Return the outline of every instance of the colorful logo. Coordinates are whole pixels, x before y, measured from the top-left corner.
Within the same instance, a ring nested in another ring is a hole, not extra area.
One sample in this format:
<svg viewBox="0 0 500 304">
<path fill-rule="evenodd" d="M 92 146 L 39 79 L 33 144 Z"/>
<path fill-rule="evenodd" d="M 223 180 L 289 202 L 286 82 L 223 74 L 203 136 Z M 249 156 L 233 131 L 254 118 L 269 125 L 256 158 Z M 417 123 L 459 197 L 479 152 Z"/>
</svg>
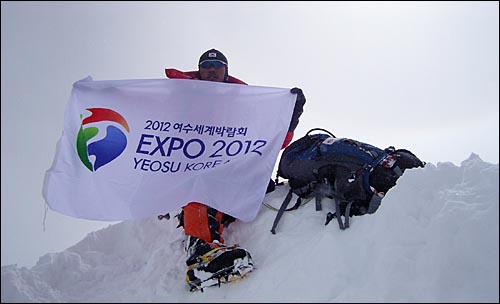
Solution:
<svg viewBox="0 0 500 304">
<path fill-rule="evenodd" d="M 97 127 L 93 126 L 83 127 L 89 124 L 101 122 L 112 122 L 120 124 L 129 134 L 129 127 L 125 119 L 118 113 L 112 110 L 104 108 L 87 108 L 92 114 L 83 120 L 77 136 L 76 146 L 79 158 L 86 167 L 91 171 L 95 171 L 99 168 L 109 163 L 118 157 L 125 149 L 127 145 L 127 136 L 121 129 L 112 124 L 107 124 L 104 138 L 94 141 L 90 140 L 98 135 L 100 131 L 105 132 L 98 128 L 104 124 L 99 124 Z M 93 165 L 89 158 L 90 155 L 96 156 Z"/>
</svg>

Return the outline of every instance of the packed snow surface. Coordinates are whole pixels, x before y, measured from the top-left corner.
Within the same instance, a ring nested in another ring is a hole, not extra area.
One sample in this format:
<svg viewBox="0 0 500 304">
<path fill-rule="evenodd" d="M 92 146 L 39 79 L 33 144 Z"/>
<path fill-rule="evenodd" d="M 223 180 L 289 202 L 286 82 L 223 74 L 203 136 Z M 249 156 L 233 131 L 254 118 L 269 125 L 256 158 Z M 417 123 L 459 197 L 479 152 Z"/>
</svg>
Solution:
<svg viewBox="0 0 500 304">
<path fill-rule="evenodd" d="M 351 227 L 342 232 L 335 220 L 325 226 L 326 214 L 334 209 L 333 201 L 323 199 L 321 211 L 316 211 L 314 200 L 293 211 L 285 212 L 274 235 L 270 232 L 277 211 L 263 204 L 255 221 L 247 223 L 236 221 L 223 231 L 227 245 L 237 243 L 252 254 L 256 268 L 244 279 L 217 287 L 206 288 L 204 292 L 190 292 L 185 279 L 186 268 L 183 247 L 184 235 L 175 218 L 168 220 L 151 219 L 121 222 L 91 233 L 75 245 L 61 252 L 45 254 L 32 269 L 13 265 L 3 266 L 1 272 L 1 302 L 357 302 L 499 302 L 499 183 L 498 164 L 485 163 L 474 153 L 458 167 L 449 162 L 434 164 L 428 163 L 425 168 L 406 170 L 396 186 L 389 191 L 376 214 L 350 218 Z M 288 190 L 287 184 L 266 195 L 265 204 L 279 208 Z"/>
</svg>

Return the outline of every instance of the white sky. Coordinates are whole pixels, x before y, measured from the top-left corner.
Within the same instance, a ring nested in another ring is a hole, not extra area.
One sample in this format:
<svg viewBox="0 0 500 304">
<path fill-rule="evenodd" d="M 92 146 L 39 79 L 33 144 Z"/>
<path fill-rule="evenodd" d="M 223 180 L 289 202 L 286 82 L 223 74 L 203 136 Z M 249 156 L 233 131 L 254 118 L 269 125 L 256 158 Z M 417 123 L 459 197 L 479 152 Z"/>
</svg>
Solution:
<svg viewBox="0 0 500 304">
<path fill-rule="evenodd" d="M 449 161 L 458 165 L 474 151 L 486 162 L 499 163 L 499 2 L 184 2 L 19 2 L 1 1 L 1 199 L 2 239 L 1 264 L 33 265 L 42 253 L 62 250 L 78 241 L 89 232 L 109 224 L 75 219 L 48 211 L 45 232 L 41 231 L 45 208 L 42 193 L 43 177 L 53 160 L 57 140 L 61 137 L 65 109 L 72 83 L 89 75 L 96 80 L 164 78 L 164 68 L 195 69 L 199 56 L 210 48 L 218 48 L 228 57 L 231 74 L 253 85 L 277 87 L 301 87 L 307 98 L 304 114 L 296 131 L 296 139 L 315 126 L 329 129 L 338 137 L 349 137 L 384 148 L 390 145 L 411 150 L 422 160 L 433 163 Z"/>
</svg>

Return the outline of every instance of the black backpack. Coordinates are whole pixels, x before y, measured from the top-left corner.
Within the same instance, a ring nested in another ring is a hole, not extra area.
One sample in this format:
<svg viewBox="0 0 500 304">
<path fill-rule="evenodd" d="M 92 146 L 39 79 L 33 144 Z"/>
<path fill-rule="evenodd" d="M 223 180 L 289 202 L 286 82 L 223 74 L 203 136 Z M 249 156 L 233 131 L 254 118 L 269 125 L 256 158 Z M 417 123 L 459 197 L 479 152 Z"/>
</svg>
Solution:
<svg viewBox="0 0 500 304">
<path fill-rule="evenodd" d="M 287 179 L 290 189 L 278 212 L 271 230 L 273 234 L 282 215 L 286 211 L 297 209 L 301 204 L 303 199 L 316 198 L 316 210 L 321 210 L 321 200 L 325 197 L 333 199 L 335 203 L 335 213 L 328 212 L 325 225 L 329 223 L 333 218 L 337 218 L 341 230 L 349 227 L 349 217 L 375 213 L 388 190 L 395 186 L 398 179 L 407 168 L 425 167 L 425 163 L 421 161 L 410 151 L 402 149 L 397 150 L 392 146 L 382 150 L 374 146 L 351 139 L 345 138 L 337 138 L 329 131 L 319 128 L 309 130 L 306 135 L 290 144 L 282 153 L 279 164 L 276 179 L 277 185 L 279 177 Z M 294 193 L 298 196 L 296 203 L 292 208 L 286 209 Z M 321 131 L 326 133 L 310 134 L 314 131 Z M 341 216 L 345 217 L 345 222 L 342 222 Z"/>
</svg>

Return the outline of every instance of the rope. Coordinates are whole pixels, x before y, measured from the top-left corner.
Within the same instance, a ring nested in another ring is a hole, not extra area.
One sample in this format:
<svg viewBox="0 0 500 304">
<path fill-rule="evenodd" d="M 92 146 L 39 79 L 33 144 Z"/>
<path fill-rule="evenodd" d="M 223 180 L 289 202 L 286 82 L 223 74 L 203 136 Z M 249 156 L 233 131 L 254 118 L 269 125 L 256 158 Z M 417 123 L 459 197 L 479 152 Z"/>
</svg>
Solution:
<svg viewBox="0 0 500 304">
<path fill-rule="evenodd" d="M 305 205 L 313 199 L 315 197 L 310 197 L 308 198 L 304 198 L 303 197 L 302 202 L 299 207 L 299 208 Z M 275 208 L 275 207 L 264 202 L 263 201 L 263 205 L 270 209 L 275 211 L 279 211 L 279 208 Z M 284 211 L 288 211 L 290 210 L 286 210 Z"/>
</svg>

